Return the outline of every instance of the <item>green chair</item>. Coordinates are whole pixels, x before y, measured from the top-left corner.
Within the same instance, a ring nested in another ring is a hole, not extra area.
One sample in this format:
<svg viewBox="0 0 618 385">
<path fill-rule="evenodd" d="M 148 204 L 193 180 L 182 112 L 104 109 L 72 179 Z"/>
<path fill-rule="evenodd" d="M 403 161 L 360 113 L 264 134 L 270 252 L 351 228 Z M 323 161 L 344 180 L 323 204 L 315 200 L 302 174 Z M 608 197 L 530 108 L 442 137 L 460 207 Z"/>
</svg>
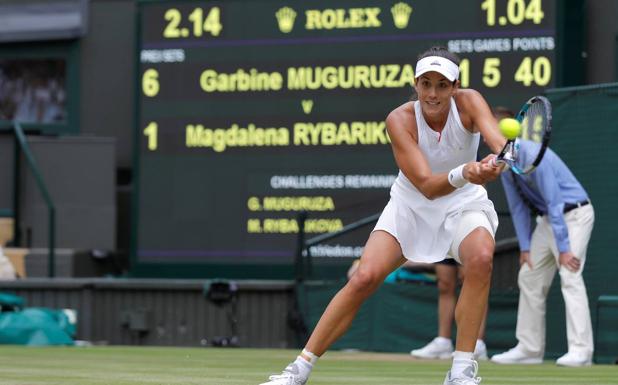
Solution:
<svg viewBox="0 0 618 385">
<path fill-rule="evenodd" d="M 594 363 L 609 363 L 611 364 L 618 363 L 618 295 L 602 295 L 597 299 L 596 310 L 595 344 Z"/>
</svg>

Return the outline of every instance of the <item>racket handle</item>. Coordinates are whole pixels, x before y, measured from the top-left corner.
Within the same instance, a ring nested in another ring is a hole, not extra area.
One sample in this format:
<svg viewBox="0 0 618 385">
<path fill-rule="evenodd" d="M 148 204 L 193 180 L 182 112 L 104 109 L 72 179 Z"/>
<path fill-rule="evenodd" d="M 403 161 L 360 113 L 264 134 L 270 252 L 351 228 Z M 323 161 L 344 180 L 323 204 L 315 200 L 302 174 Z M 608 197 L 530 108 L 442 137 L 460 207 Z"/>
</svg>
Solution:
<svg viewBox="0 0 618 385">
<path fill-rule="evenodd" d="M 498 158 L 500 157 L 496 156 L 490 160 L 490 162 L 491 166 L 495 167 L 497 166 L 505 163 L 504 160 Z"/>
</svg>

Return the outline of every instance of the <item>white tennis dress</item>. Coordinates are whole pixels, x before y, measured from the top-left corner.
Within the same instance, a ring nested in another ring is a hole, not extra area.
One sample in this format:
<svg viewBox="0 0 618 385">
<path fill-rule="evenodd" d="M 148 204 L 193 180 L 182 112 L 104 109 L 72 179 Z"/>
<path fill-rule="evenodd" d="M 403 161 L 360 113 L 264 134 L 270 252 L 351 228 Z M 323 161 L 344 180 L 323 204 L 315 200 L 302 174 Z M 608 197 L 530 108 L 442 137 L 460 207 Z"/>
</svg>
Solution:
<svg viewBox="0 0 618 385">
<path fill-rule="evenodd" d="M 374 230 L 384 230 L 394 236 L 400 244 L 404 257 L 415 262 L 437 262 L 447 257 L 455 236 L 461 216 L 464 211 L 479 211 L 485 213 L 490 223 L 492 236 L 498 227 L 498 218 L 492 202 L 488 199 L 486 190 L 482 186 L 470 183 L 447 195 L 431 200 L 425 197 L 400 171 L 390 191 L 391 198 L 384 210 Z M 460 119 L 455 101 L 451 98 L 451 107 L 446 124 L 441 134 L 431 129 L 424 119 L 419 101 L 414 103 L 418 133 L 418 145 L 426 158 L 434 174 L 445 173 L 462 164 L 475 160 L 479 143 L 480 133 L 472 133 L 465 129 Z"/>
</svg>

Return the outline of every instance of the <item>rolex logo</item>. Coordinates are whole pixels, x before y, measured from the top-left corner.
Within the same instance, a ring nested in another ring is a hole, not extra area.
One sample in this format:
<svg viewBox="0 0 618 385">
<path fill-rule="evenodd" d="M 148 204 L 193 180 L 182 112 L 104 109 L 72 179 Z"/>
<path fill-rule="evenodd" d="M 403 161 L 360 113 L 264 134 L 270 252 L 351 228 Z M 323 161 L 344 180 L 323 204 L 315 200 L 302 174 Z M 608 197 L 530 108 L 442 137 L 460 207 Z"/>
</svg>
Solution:
<svg viewBox="0 0 618 385">
<path fill-rule="evenodd" d="M 410 16 L 413 10 L 411 6 L 403 2 L 399 2 L 392 7 L 391 10 L 393 16 L 393 20 L 396 27 L 400 29 L 405 29 L 408 25 Z"/>
<path fill-rule="evenodd" d="M 296 16 L 296 12 L 292 8 L 288 7 L 283 7 L 278 10 L 275 15 L 276 16 L 279 28 L 282 33 L 288 33 L 293 30 L 294 23 Z"/>
</svg>

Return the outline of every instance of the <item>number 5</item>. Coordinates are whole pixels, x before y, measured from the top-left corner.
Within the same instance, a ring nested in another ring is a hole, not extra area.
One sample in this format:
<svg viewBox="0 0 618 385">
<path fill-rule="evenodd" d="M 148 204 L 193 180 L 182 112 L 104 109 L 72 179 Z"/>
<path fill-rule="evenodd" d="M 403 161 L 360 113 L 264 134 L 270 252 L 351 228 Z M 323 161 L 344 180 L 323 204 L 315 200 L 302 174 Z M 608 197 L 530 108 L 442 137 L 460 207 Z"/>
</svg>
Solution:
<svg viewBox="0 0 618 385">
<path fill-rule="evenodd" d="M 500 82 L 501 78 L 501 74 L 499 69 L 500 63 L 500 58 L 486 58 L 484 63 L 483 74 L 483 81 L 484 85 L 490 88 L 496 87 Z"/>
</svg>

